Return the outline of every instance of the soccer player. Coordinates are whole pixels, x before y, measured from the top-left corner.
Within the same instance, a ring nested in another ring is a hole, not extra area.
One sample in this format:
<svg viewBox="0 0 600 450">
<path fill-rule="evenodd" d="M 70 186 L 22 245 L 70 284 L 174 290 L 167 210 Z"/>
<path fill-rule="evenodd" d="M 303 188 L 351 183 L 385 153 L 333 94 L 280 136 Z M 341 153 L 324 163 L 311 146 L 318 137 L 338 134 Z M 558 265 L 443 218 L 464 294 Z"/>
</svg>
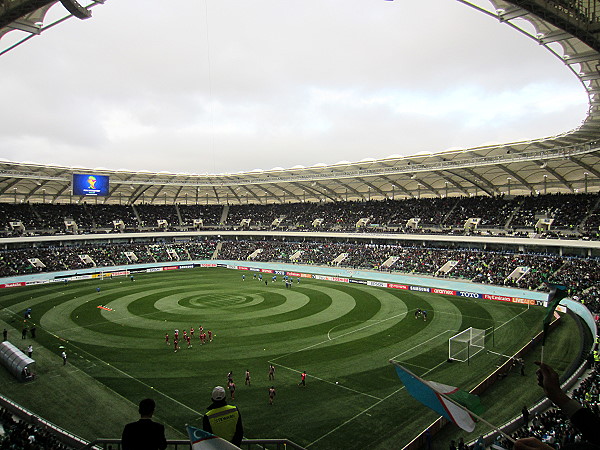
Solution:
<svg viewBox="0 0 600 450">
<path fill-rule="evenodd" d="M 261 272 L 258 276 L 260 282 L 261 280 L 262 282 L 262 277 L 263 279 L 262 274 Z"/>
<path fill-rule="evenodd" d="M 427 321 L 427 312 L 426 310 L 422 310 L 422 313 L 421 314 L 424 321 Z"/>
<path fill-rule="evenodd" d="M 233 382 L 233 373 L 231 370 L 227 375 L 227 379 L 228 383 Z"/>
<path fill-rule="evenodd" d="M 169 335 L 167 332 L 165 335 L 165 340 L 166 344 L 170 346 Z"/>
<path fill-rule="evenodd" d="M 176 329 L 174 331 L 174 339 L 178 340 L 179 338 L 179 331 L 180 330 Z"/>
<path fill-rule="evenodd" d="M 228 386 L 231 398 L 233 401 L 235 398 L 235 394 L 236 386 L 232 379 L 228 382 Z"/>
<path fill-rule="evenodd" d="M 274 398 L 276 394 L 276 390 L 275 390 L 274 386 L 271 386 L 271 388 L 269 388 L 269 404 L 272 405 L 273 403 Z"/>
<path fill-rule="evenodd" d="M 210 330 L 208 330 L 208 336 L 209 342 L 212 342 L 213 338 L 212 331 Z"/>
<path fill-rule="evenodd" d="M 249 370 L 247 369 L 245 373 L 245 385 L 246 385 L 250 386 L 251 382 L 251 379 Z"/>
<path fill-rule="evenodd" d="M 422 313 L 422 312 L 420 308 L 417 308 L 417 309 L 414 314 L 415 319 L 416 319 L 423 314 Z"/>
<path fill-rule="evenodd" d="M 173 342 L 174 346 L 174 352 L 177 352 L 179 348 L 179 343 L 178 339 L 175 339 L 175 337 Z"/>
<path fill-rule="evenodd" d="M 307 375 L 306 371 L 303 371 L 301 375 L 301 380 L 298 385 L 306 387 L 306 377 Z"/>
<path fill-rule="evenodd" d="M 274 380 L 275 366 L 271 364 L 269 366 L 269 370 L 268 374 L 269 376 L 269 380 Z"/>
<path fill-rule="evenodd" d="M 192 339 L 194 336 L 194 329 L 193 326 L 190 330 L 190 335 Z"/>
<path fill-rule="evenodd" d="M 243 274 L 242 277 L 242 281 L 245 281 L 245 274 Z"/>
<path fill-rule="evenodd" d="M 185 338 L 187 342 L 187 347 L 188 349 L 192 347 L 191 338 L 191 336 L 187 335 L 189 336 L 185 336 Z"/>
</svg>

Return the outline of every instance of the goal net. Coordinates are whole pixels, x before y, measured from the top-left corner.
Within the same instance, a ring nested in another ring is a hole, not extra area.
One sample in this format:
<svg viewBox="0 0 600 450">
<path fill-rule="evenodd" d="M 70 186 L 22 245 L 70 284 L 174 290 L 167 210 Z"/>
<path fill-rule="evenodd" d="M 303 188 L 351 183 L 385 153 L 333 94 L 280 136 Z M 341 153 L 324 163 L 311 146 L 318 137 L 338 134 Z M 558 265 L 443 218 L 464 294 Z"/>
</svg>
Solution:
<svg viewBox="0 0 600 450">
<path fill-rule="evenodd" d="M 485 330 L 469 327 L 469 328 L 449 338 L 449 360 L 454 360 L 462 362 L 467 361 L 485 348 Z"/>
</svg>

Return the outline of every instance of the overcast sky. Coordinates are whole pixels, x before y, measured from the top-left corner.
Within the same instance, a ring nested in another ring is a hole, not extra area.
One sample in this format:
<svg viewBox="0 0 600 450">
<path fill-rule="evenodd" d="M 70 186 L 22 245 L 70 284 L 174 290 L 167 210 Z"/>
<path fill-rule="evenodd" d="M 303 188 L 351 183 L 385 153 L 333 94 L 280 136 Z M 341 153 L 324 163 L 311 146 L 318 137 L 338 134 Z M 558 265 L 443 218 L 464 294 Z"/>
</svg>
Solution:
<svg viewBox="0 0 600 450">
<path fill-rule="evenodd" d="M 93 18 L 83 21 L 72 18 L 0 57 L 0 96 L 2 103 L 0 126 L 0 159 L 81 167 L 195 173 L 224 173 L 376 158 L 543 137 L 558 134 L 579 126 L 587 111 L 587 96 L 577 78 L 555 57 L 527 37 L 454 0 L 111 0 L 93 9 Z M 59 2 L 50 11 L 46 23 L 67 13 Z M 0 49 L 21 36 L 15 31 L 0 41 Z"/>
</svg>

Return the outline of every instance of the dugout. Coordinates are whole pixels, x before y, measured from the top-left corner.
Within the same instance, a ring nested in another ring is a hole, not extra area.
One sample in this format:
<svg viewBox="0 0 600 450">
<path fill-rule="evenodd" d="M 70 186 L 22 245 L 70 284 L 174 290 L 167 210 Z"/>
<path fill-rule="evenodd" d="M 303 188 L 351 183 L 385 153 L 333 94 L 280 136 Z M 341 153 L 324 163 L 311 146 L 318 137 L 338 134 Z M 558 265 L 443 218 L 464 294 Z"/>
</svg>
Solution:
<svg viewBox="0 0 600 450">
<path fill-rule="evenodd" d="M 35 361 L 24 353 L 19 349 L 8 341 L 0 342 L 0 363 L 13 375 L 20 381 L 29 381 L 34 379 L 34 371 Z"/>
</svg>

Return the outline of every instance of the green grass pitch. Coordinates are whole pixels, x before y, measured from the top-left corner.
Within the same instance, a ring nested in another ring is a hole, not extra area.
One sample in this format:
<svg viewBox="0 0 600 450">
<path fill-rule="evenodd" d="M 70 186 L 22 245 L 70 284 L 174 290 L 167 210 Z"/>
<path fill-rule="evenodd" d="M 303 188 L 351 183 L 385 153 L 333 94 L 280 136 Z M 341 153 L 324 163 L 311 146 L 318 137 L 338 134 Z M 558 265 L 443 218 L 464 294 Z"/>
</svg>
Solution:
<svg viewBox="0 0 600 450">
<path fill-rule="evenodd" d="M 200 425 L 214 385 L 226 385 L 226 374 L 232 370 L 237 387 L 235 402 L 242 412 L 246 438 L 287 438 L 309 449 L 400 448 L 434 420 L 437 416 L 408 396 L 388 360 L 393 358 L 425 378 L 470 390 L 503 359 L 496 354 L 512 354 L 540 331 L 543 309 L 513 304 L 306 279 L 287 290 L 282 281 L 264 283 L 228 269 L 190 269 L 136 275 L 134 282 L 126 278 L 61 283 L 3 290 L 0 300 L 2 325 L 9 329 L 9 340 L 24 349 L 32 341 L 38 380 L 25 384 L 15 382 L 5 370 L 0 370 L 0 387 L 2 393 L 60 426 L 87 439 L 119 437 L 124 423 L 137 419 L 137 402 L 148 395 L 157 401 L 156 419 L 166 424 L 168 438 L 184 438 L 185 424 Z M 493 343 L 488 337 L 485 350 L 467 363 L 448 363 L 448 337 L 468 327 L 495 328 Z M 172 338 L 174 329 L 189 330 L 196 329 L 192 349 L 183 344 L 176 354 L 164 341 L 166 331 Z M 577 342 L 569 336 L 556 352 L 547 352 L 552 363 L 564 367 Z M 37 339 L 20 339 L 25 308 L 33 308 L 31 322 L 37 325 Z M 202 346 L 197 336 L 200 324 L 214 333 L 214 342 Z M 504 414 L 517 414 L 522 406 L 521 399 L 502 409 Z M 278 391 L 273 406 L 268 405 L 268 388 L 273 384 Z M 416 307 L 428 310 L 427 322 L 413 317 Z M 298 387 L 302 370 L 308 372 L 307 387 Z M 63 367 L 59 346 L 65 346 L 69 363 Z M 268 381 L 269 363 L 276 365 L 275 381 Z M 251 386 L 244 385 L 244 370 L 251 370 Z M 98 309 L 100 304 L 114 311 Z"/>
</svg>

